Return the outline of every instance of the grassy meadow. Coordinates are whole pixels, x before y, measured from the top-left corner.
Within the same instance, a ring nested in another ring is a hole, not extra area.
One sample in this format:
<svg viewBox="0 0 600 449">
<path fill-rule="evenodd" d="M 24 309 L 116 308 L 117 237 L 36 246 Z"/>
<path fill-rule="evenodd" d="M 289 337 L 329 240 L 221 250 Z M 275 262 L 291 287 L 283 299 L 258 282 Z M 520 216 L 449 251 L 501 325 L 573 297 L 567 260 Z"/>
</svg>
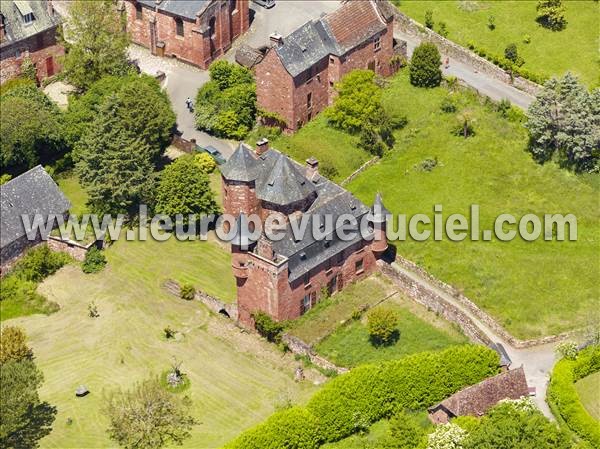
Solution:
<svg viewBox="0 0 600 449">
<path fill-rule="evenodd" d="M 540 74 L 562 76 L 565 72 L 570 71 L 578 75 L 585 84 L 591 87 L 600 85 L 600 59 L 598 51 L 598 45 L 600 34 L 600 6 L 597 1 L 591 0 L 562 1 L 566 9 L 565 15 L 568 22 L 565 29 L 557 32 L 544 28 L 536 22 L 536 0 L 500 1 L 458 1 L 454 0 L 442 1 L 401 0 L 396 2 L 400 11 L 424 25 L 426 10 L 433 11 L 434 30 L 439 31 L 439 22 L 445 22 L 449 39 L 467 47 L 470 40 L 479 47 L 498 55 L 503 55 L 506 47 L 511 43 L 517 44 L 519 54 L 525 61 L 524 68 Z M 495 17 L 495 29 L 491 30 L 488 26 L 488 19 L 491 15 Z M 528 35 L 530 43 L 524 43 Z"/>
<path fill-rule="evenodd" d="M 600 421 L 600 370 L 576 382 L 575 387 L 582 403 L 585 408 L 590 415 L 597 420 Z"/>
</svg>

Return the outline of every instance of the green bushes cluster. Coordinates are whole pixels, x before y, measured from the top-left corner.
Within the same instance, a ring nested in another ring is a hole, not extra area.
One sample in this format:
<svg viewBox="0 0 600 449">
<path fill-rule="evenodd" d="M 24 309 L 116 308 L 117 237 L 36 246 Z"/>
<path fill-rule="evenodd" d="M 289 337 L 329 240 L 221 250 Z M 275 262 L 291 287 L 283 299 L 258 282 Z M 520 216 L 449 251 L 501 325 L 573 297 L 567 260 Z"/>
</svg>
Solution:
<svg viewBox="0 0 600 449">
<path fill-rule="evenodd" d="M 410 81 L 412 85 L 419 87 L 436 87 L 440 85 L 442 80 L 442 72 L 440 68 L 442 63 L 439 51 L 433 43 L 428 42 L 424 42 L 414 49 L 409 68 Z"/>
<path fill-rule="evenodd" d="M 82 264 L 82 271 L 87 274 L 94 273 L 101 271 L 105 266 L 107 262 L 106 258 L 103 252 L 99 248 L 93 247 L 86 253 L 84 261 Z"/>
<path fill-rule="evenodd" d="M 503 69 L 513 74 L 529 80 L 540 85 L 545 83 L 548 79 L 548 77 L 544 75 L 534 73 L 509 60 L 505 57 L 499 56 L 490 52 L 483 48 L 477 46 L 474 42 L 470 41 L 468 44 L 468 48 L 481 57 L 484 58 Z"/>
<path fill-rule="evenodd" d="M 306 408 L 292 408 L 272 415 L 268 420 L 244 433 L 228 445 L 229 449 L 316 448 L 324 442 L 337 441 L 358 431 L 383 418 L 390 417 L 404 409 L 423 409 L 434 404 L 468 385 L 474 384 L 489 376 L 496 374 L 498 370 L 498 357 L 495 352 L 482 346 L 456 346 L 441 352 L 424 352 L 393 361 L 360 366 L 345 375 L 334 378 L 312 397 Z"/>
<path fill-rule="evenodd" d="M 587 441 L 594 447 L 600 447 L 600 428 L 597 421 L 586 411 L 581 402 L 574 384 L 578 380 L 600 370 L 600 345 L 594 345 L 580 352 L 575 360 L 564 358 L 557 363 L 553 370 L 547 394 L 547 400 L 554 414 L 562 419 L 570 429 L 583 439 Z"/>
<path fill-rule="evenodd" d="M 278 343 L 281 341 L 281 334 L 284 329 L 284 325 L 274 320 L 267 314 L 261 311 L 252 313 L 252 317 L 254 321 L 255 328 L 259 334 L 271 342 Z"/>
</svg>

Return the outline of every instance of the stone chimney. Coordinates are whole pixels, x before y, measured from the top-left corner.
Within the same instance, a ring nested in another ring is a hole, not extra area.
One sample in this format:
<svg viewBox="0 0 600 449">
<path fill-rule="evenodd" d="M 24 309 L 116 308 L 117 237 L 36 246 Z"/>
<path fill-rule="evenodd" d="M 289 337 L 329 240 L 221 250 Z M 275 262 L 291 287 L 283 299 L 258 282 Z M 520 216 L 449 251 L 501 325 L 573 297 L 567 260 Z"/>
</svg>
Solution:
<svg viewBox="0 0 600 449">
<path fill-rule="evenodd" d="M 257 244 L 256 251 L 259 256 L 272 261 L 275 259 L 275 252 L 273 248 L 272 243 L 269 239 L 262 235 Z"/>
<path fill-rule="evenodd" d="M 269 39 L 272 45 L 277 46 L 277 47 L 283 45 L 283 38 L 280 33 L 275 32 L 271 34 L 270 33 Z"/>
<path fill-rule="evenodd" d="M 313 180 L 315 176 L 319 174 L 318 167 L 319 164 L 317 159 L 313 157 L 310 157 L 310 158 L 306 160 L 306 176 L 309 180 Z"/>
<path fill-rule="evenodd" d="M 260 156 L 269 150 L 269 140 L 266 138 L 261 138 L 260 140 L 256 142 L 256 149 L 255 151 L 257 156 Z"/>
</svg>

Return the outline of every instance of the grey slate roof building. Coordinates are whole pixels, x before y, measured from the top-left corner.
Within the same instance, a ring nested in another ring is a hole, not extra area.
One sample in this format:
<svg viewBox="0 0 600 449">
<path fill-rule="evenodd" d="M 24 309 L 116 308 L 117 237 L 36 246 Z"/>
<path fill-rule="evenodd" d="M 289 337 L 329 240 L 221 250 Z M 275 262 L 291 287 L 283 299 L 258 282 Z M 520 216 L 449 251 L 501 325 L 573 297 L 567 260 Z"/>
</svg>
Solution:
<svg viewBox="0 0 600 449">
<path fill-rule="evenodd" d="M 27 236 L 21 215 L 27 215 L 31 217 L 37 214 L 42 215 L 46 221 L 50 214 L 65 216 L 71 205 L 54 181 L 41 165 L 39 165 L 30 170 L 0 186 L 0 248 L 3 262 L 16 256 L 26 247 Z M 43 238 L 48 237 L 44 234 Z"/>
<path fill-rule="evenodd" d="M 362 217 L 370 212 L 370 209 L 349 192 L 322 176 L 316 175 L 309 180 L 307 169 L 275 149 L 271 149 L 256 158 L 251 149 L 242 143 L 227 162 L 221 166 L 221 174 L 227 181 L 255 182 L 257 197 L 261 200 L 280 206 L 291 204 L 309 198 L 313 201 L 304 213 L 310 218 L 309 224 L 312 228 L 312 221 L 330 215 L 334 225 L 338 217 L 344 214 L 351 214 L 359 222 Z M 289 281 L 292 282 L 302 276 L 313 268 L 360 241 L 363 237 L 356 231 L 356 237 L 350 240 L 340 240 L 332 228 L 331 238 L 316 240 L 309 231 L 302 240 L 296 241 L 292 232 L 292 225 L 288 224 L 283 240 L 272 242 L 275 254 L 288 259 Z M 299 216 L 289 220 L 301 219 Z"/>
<path fill-rule="evenodd" d="M 58 14 L 49 15 L 47 1 L 43 0 L 2 0 L 0 3 L 0 12 L 4 28 L 4 37 L 0 43 L 0 48 L 10 46 L 21 41 L 55 27 L 59 25 L 62 20 Z"/>
<path fill-rule="evenodd" d="M 159 11 L 191 20 L 195 20 L 196 16 L 203 12 L 213 0 L 145 0 L 138 0 L 138 2 L 152 9 L 157 8 Z"/>
</svg>

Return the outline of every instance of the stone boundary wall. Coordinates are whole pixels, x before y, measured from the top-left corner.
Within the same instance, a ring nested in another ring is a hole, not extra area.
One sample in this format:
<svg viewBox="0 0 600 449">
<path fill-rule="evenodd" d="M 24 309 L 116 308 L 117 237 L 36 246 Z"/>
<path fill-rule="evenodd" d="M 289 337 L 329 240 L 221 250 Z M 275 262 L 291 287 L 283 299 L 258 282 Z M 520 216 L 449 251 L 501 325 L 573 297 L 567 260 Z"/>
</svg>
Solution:
<svg viewBox="0 0 600 449">
<path fill-rule="evenodd" d="M 486 59 L 451 41 L 443 37 L 434 31 L 425 27 L 404 14 L 394 7 L 395 25 L 397 29 L 409 35 L 418 37 L 433 43 L 438 47 L 441 53 L 451 58 L 470 65 L 474 67 L 478 72 L 484 73 L 496 79 L 534 96 L 541 90 L 541 86 L 522 77 L 514 76 L 512 81 L 510 75 L 502 69 Z"/>
<path fill-rule="evenodd" d="M 353 180 L 365 170 L 380 160 L 379 156 L 375 156 L 375 157 L 366 162 L 340 183 L 342 187 L 346 185 Z"/>
<path fill-rule="evenodd" d="M 340 374 L 348 372 L 348 368 L 339 367 L 316 353 L 311 346 L 298 338 L 286 333 L 282 335 L 282 341 L 289 348 L 292 353 L 308 357 L 312 364 L 326 370 L 332 370 Z"/>
<path fill-rule="evenodd" d="M 67 239 L 62 239 L 59 237 L 53 236 L 49 236 L 47 243 L 48 247 L 53 251 L 64 252 L 68 254 L 76 260 L 80 262 L 83 262 L 88 251 L 94 246 L 100 249 L 103 249 L 103 240 L 94 241 L 86 245 L 83 245 L 75 241 Z"/>
<path fill-rule="evenodd" d="M 447 301 L 433 291 L 422 286 L 403 273 L 396 270 L 389 264 L 380 260 L 378 263 L 382 273 L 386 276 L 407 295 L 418 303 L 424 306 L 445 318 L 447 320 L 457 324 L 468 338 L 477 343 L 489 346 L 493 343 L 466 314 L 457 307 Z"/>
<path fill-rule="evenodd" d="M 223 314 L 223 310 L 229 317 L 236 321 L 238 317 L 238 309 L 236 304 L 232 304 L 226 303 L 202 291 L 196 290 L 195 299 L 201 302 L 212 311 L 218 314 Z M 170 293 L 180 298 L 180 284 L 173 280 L 167 280 L 162 286 Z"/>
<path fill-rule="evenodd" d="M 171 144 L 178 149 L 187 153 L 193 154 L 196 152 L 197 144 L 195 139 L 188 140 L 183 138 L 180 134 L 175 133 L 172 138 Z"/>
<path fill-rule="evenodd" d="M 574 332 L 571 332 L 543 337 L 537 339 L 523 340 L 519 340 L 506 331 L 497 321 L 481 309 L 467 297 L 454 287 L 441 281 L 433 276 L 425 270 L 414 263 L 398 255 L 397 254 L 395 262 L 407 270 L 412 271 L 452 297 L 482 322 L 515 348 L 521 349 L 560 341 L 574 334 Z M 446 303 L 448 302 L 433 292 L 429 292 L 437 297 L 439 301 Z M 397 273 L 393 268 L 388 266 L 388 270 L 392 270 L 395 273 Z"/>
</svg>

